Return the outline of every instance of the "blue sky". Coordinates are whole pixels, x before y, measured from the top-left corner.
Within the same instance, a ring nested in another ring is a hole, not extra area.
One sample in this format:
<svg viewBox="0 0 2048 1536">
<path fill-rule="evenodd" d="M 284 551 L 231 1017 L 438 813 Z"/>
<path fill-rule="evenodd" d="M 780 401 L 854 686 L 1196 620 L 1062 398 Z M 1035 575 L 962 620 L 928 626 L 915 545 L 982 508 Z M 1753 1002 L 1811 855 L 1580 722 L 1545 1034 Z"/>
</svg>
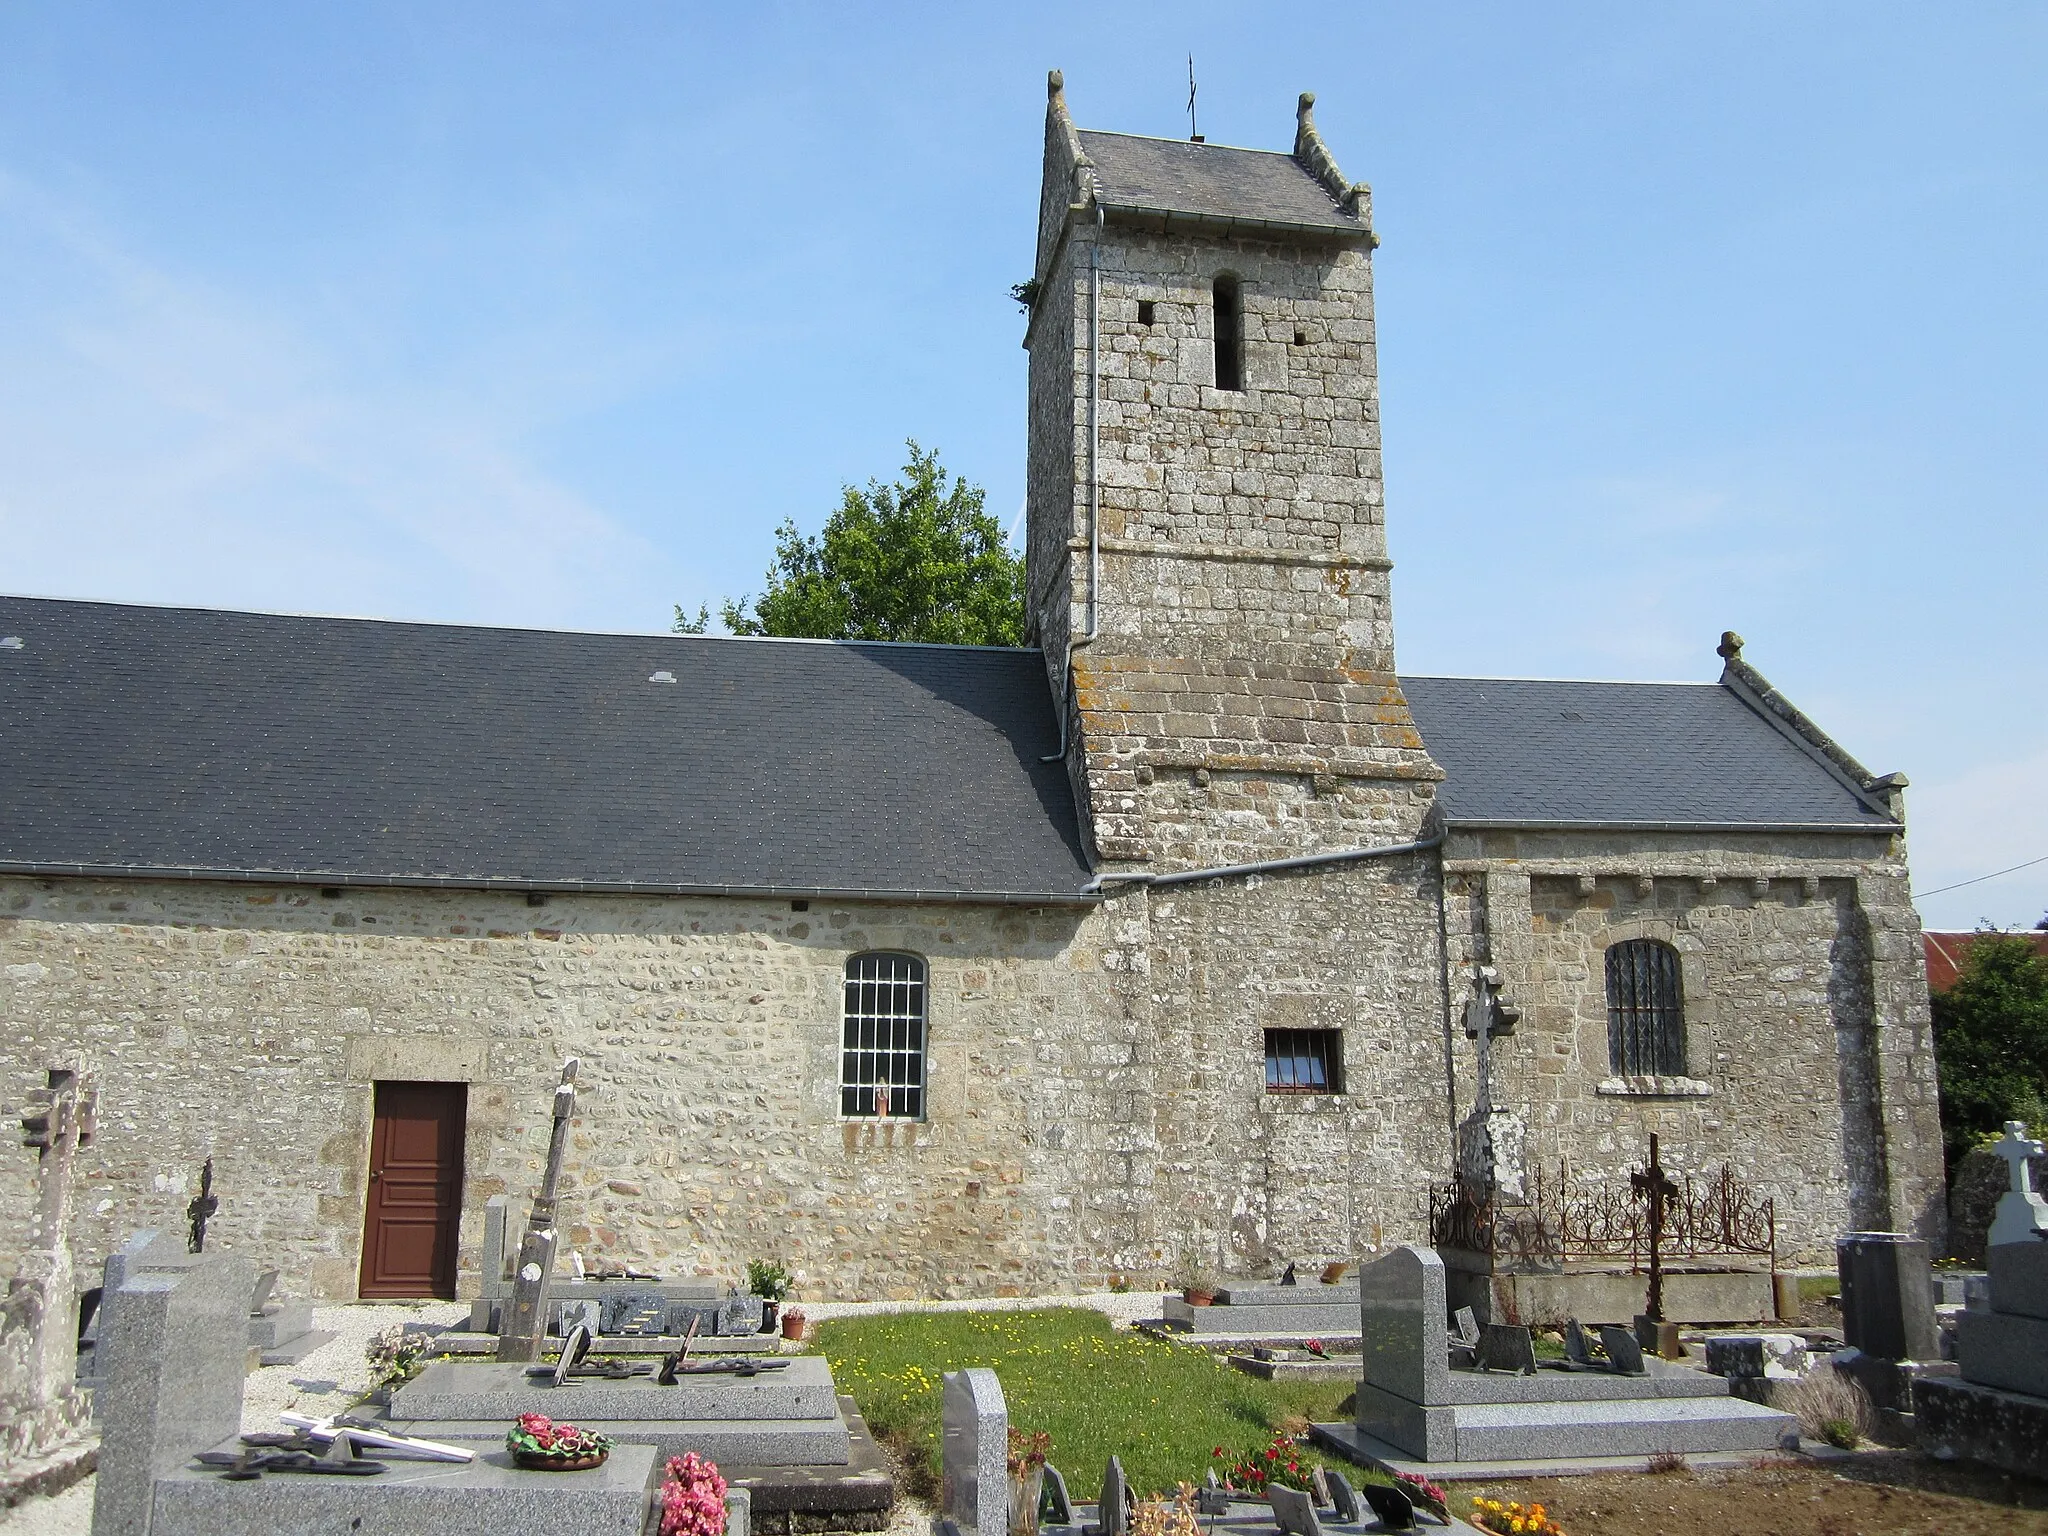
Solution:
<svg viewBox="0 0 2048 1536">
<path fill-rule="evenodd" d="M 1061 67 L 1083 126 L 1180 136 L 1190 50 L 1210 140 L 1285 149 L 1302 88 L 1348 175 L 1374 184 L 1386 457 L 1400 664 L 1410 672 L 1710 680 L 1721 629 L 1742 631 L 1750 659 L 1875 770 L 1908 772 L 1915 882 L 1923 892 L 2048 853 L 2048 701 L 2040 611 L 2048 597 L 2048 9 L 2035 0 L 1934 7 L 1833 4 L 1393 5 L 1328 6 L 276 5 L 11 4 L 0 27 L 0 589 L 41 594 L 545 626 L 662 629 L 672 609 L 756 588 L 781 518 L 816 527 L 846 481 L 893 473 L 913 434 L 982 485 L 1006 524 L 1022 503 L 1024 353 L 1008 286 L 1029 276 L 1046 68 Z M 2048 864 L 1922 901 L 1930 925 L 2030 924 L 2048 910 Z"/>
</svg>

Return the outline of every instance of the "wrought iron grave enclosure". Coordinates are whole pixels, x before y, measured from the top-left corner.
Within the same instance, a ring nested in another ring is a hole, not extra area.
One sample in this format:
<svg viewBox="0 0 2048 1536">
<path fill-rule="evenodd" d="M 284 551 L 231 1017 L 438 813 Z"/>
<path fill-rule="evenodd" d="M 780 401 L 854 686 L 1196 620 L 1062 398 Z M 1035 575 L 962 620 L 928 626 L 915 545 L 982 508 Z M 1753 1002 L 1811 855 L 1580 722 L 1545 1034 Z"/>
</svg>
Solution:
<svg viewBox="0 0 2048 1536">
<path fill-rule="evenodd" d="M 1651 1248 L 1648 1205 L 1624 1183 L 1619 1187 L 1572 1187 L 1566 1165 L 1559 1165 L 1554 1183 L 1535 1170 L 1527 1205 L 1508 1205 L 1464 1179 L 1431 1187 L 1429 1223 L 1432 1245 L 1487 1256 L 1496 1272 L 1559 1270 L 1573 1264 L 1644 1268 Z M 1775 1267 L 1775 1201 L 1757 1195 L 1726 1166 L 1702 1178 L 1682 1175 L 1664 1216 L 1661 1247 L 1665 1261 L 1707 1261 L 1720 1266 Z"/>
</svg>

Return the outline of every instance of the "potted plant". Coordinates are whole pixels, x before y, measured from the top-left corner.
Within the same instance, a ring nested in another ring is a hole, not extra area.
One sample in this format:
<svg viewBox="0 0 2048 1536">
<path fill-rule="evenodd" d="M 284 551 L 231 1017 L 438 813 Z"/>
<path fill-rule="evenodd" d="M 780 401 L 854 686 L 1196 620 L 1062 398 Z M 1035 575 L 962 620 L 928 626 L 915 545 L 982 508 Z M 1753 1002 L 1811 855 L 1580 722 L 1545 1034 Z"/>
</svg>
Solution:
<svg viewBox="0 0 2048 1536">
<path fill-rule="evenodd" d="M 1181 1297 L 1190 1306 L 1205 1307 L 1213 1304 L 1217 1293 L 1217 1284 L 1213 1276 L 1204 1270 L 1198 1268 L 1189 1270 L 1181 1285 Z"/>
<path fill-rule="evenodd" d="M 378 1332 L 368 1342 L 365 1349 L 365 1359 L 370 1371 L 372 1390 L 366 1400 L 379 1404 L 388 1404 L 392 1390 L 410 1378 L 424 1361 L 429 1351 L 431 1336 L 423 1333 L 411 1333 L 401 1325 Z"/>
<path fill-rule="evenodd" d="M 800 1308 L 792 1307 L 783 1311 L 781 1315 L 781 1335 L 783 1339 L 798 1342 L 803 1340 L 807 1321 L 805 1313 Z"/>
<path fill-rule="evenodd" d="M 759 1332 L 772 1333 L 777 1332 L 777 1315 L 780 1303 L 787 1294 L 792 1278 L 789 1271 L 778 1262 L 771 1260 L 749 1260 L 747 1267 L 749 1293 L 763 1299 L 763 1317 Z"/>
<path fill-rule="evenodd" d="M 1026 1433 L 1013 1426 L 1008 1429 L 1008 1458 L 1010 1514 L 1009 1529 L 1013 1536 L 1036 1536 L 1045 1465 L 1052 1445 L 1050 1434 L 1042 1430 Z"/>
<path fill-rule="evenodd" d="M 519 1416 L 506 1438 L 506 1445 L 518 1466 L 533 1470 L 558 1471 L 588 1470 L 605 1463 L 613 1443 L 610 1437 L 566 1423 L 557 1423 L 538 1413 L 527 1413 Z"/>
</svg>

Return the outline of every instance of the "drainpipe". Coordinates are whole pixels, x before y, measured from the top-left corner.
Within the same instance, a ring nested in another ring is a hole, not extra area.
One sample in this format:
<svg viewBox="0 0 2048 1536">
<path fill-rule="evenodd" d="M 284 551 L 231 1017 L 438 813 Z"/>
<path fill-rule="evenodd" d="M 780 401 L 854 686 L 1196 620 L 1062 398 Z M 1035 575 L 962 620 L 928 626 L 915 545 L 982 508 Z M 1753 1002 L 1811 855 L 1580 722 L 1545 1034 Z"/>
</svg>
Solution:
<svg viewBox="0 0 2048 1536">
<path fill-rule="evenodd" d="M 1099 629 L 1100 554 L 1099 531 L 1099 455 L 1100 333 L 1099 318 L 1101 285 L 1099 258 L 1100 244 L 1105 224 L 1103 208 L 1098 198 L 1096 206 L 1097 238 L 1090 243 L 1090 286 L 1088 460 L 1090 542 L 1088 624 L 1084 635 L 1070 642 L 1066 693 L 1059 711 L 1060 740 L 1056 753 L 1040 757 L 1043 762 L 1064 761 L 1068 746 L 1068 722 L 1073 696 L 1072 653 L 1096 641 Z"/>
</svg>

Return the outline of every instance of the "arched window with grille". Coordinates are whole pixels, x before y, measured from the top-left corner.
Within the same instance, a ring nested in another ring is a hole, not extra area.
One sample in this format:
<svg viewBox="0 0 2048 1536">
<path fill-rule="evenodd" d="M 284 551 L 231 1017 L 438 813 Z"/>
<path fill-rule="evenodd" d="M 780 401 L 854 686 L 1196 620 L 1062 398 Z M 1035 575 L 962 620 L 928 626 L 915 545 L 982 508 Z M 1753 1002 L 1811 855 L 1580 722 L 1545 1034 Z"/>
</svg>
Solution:
<svg viewBox="0 0 2048 1536">
<path fill-rule="evenodd" d="M 1673 947 L 1655 939 L 1639 938 L 1613 944 L 1607 949 L 1605 965 L 1611 1071 L 1624 1076 L 1682 1076 L 1686 1072 L 1682 981 L 1679 955 Z"/>
<path fill-rule="evenodd" d="M 846 1117 L 923 1119 L 925 1112 L 925 1075 L 927 1008 L 927 974 L 924 960 L 908 953 L 876 951 L 850 956 L 845 969 L 841 1075 L 841 1114 Z"/>
</svg>

